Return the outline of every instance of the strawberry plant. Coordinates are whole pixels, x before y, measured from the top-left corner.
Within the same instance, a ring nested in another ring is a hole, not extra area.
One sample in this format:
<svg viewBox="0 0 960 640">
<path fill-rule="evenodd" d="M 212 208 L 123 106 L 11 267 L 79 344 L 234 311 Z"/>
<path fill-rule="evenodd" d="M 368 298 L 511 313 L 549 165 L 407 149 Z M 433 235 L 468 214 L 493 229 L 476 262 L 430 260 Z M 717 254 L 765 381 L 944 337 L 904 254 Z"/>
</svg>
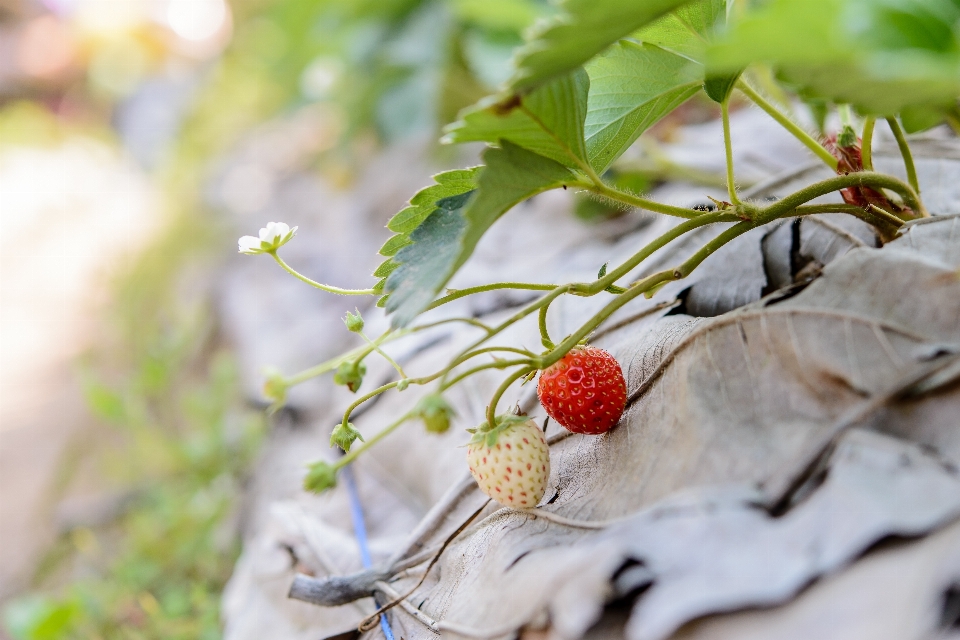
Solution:
<svg viewBox="0 0 960 640">
<path fill-rule="evenodd" d="M 622 373 L 603 356 L 582 345 L 612 314 L 640 296 L 650 297 L 668 283 L 686 278 L 711 254 L 744 233 L 781 220 L 822 213 L 848 213 L 873 227 L 880 242 L 895 238 L 902 224 L 929 215 L 923 203 L 906 135 L 940 124 L 960 125 L 960 4 L 952 0 L 693 0 L 566 0 L 555 17 L 537 24 L 514 56 L 514 73 L 499 92 L 462 111 L 443 133 L 445 143 L 485 142 L 481 166 L 441 172 L 388 222 L 393 235 L 379 251 L 384 258 L 369 289 L 347 290 L 316 282 L 287 266 L 278 251 L 296 232 L 273 222 L 258 237 L 240 239 L 241 252 L 269 254 L 284 269 L 307 284 L 336 295 L 376 296 L 393 324 L 384 334 L 368 339 L 359 316 L 348 315 L 347 327 L 365 337 L 365 345 L 302 373 L 286 376 L 271 373 L 266 390 L 277 406 L 290 386 L 332 371 L 336 381 L 356 391 L 362 383 L 365 359 L 376 353 L 388 359 L 381 346 L 439 323 L 416 323 L 421 314 L 467 296 L 503 288 L 539 292 L 539 297 L 494 327 L 473 318 L 449 317 L 438 322 L 465 322 L 478 328 L 480 336 L 433 374 L 409 378 L 392 359 L 398 378 L 359 396 L 346 410 L 332 440 L 348 453 L 335 463 L 315 462 L 306 478 L 307 489 L 321 491 L 334 485 L 337 471 L 406 421 L 420 418 L 431 431 L 445 431 L 455 410 L 443 398 L 444 391 L 484 370 L 502 370 L 505 377 L 491 399 L 469 455 L 475 464 L 479 446 L 495 447 L 499 438 L 511 440 L 530 424 L 500 413 L 500 399 L 511 386 L 540 373 L 541 400 L 549 414 L 574 432 L 601 433 L 614 426 L 627 399 Z M 595 281 L 560 283 L 510 281 L 454 290 L 444 288 L 473 252 L 484 233 L 509 209 L 533 196 L 555 189 L 580 191 L 618 206 L 636 208 L 677 219 L 674 226 L 618 265 L 602 269 Z M 726 198 L 709 207 L 689 209 L 656 201 L 624 188 L 611 179 L 618 159 L 655 124 L 701 91 L 719 106 L 726 160 Z M 750 201 L 738 191 L 730 131 L 730 106 L 733 99 L 754 103 L 790 133 L 836 175 L 807 185 L 776 201 Z M 413 385 L 433 385 L 431 395 L 358 447 L 351 446 L 360 436 L 349 420 L 355 410 L 376 396 Z M 559 298 L 605 296 L 606 302 L 587 322 L 555 342 L 546 329 L 551 306 Z M 580 371 L 572 379 L 571 356 L 604 366 L 597 383 L 602 419 L 585 411 L 586 423 L 577 423 L 579 413 L 560 395 L 567 384 L 586 394 Z M 685 261 L 636 278 L 653 253 L 691 232 L 710 226 L 717 232 Z M 899 145 L 907 180 L 874 171 L 871 154 L 876 120 L 885 120 Z M 504 329 L 537 316 L 544 350 L 540 352 L 495 343 Z M 822 123 L 825 108 L 839 114 L 840 131 L 813 133 L 799 123 L 788 105 L 810 104 L 815 120 Z M 842 202 L 813 204 L 814 199 L 838 193 Z M 785 103 L 767 96 L 775 93 L 791 97 Z M 487 473 L 474 471 L 484 489 Z"/>
</svg>

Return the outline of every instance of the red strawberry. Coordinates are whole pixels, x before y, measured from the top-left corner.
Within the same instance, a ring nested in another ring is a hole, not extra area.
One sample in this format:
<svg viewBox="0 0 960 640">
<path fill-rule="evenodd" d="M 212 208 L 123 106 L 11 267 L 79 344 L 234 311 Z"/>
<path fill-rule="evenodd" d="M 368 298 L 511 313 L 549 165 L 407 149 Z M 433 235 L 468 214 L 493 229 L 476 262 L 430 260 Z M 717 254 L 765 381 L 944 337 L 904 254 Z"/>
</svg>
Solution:
<svg viewBox="0 0 960 640">
<path fill-rule="evenodd" d="M 506 416 L 498 420 L 498 425 L 494 430 L 477 432 L 467 448 L 467 458 L 470 471 L 484 493 L 503 505 L 516 508 L 532 508 L 537 506 L 544 494 L 550 470 L 549 449 L 542 431 L 534 421 L 515 416 Z"/>
<path fill-rule="evenodd" d="M 594 347 L 574 348 L 565 356 L 542 372 L 538 382 L 538 397 L 548 415 L 572 432 L 587 434 L 600 434 L 609 430 L 618 423 L 626 405 L 626 383 L 619 364 L 614 357 L 604 350 Z"/>
</svg>

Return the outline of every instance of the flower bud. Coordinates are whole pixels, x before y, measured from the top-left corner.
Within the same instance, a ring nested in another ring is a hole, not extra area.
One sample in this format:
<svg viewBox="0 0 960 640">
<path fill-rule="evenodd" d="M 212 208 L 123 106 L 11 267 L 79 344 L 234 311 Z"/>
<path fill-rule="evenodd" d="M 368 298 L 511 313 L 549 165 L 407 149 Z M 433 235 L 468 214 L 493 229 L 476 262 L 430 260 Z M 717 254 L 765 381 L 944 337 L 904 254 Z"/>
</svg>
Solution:
<svg viewBox="0 0 960 640">
<path fill-rule="evenodd" d="M 308 491 L 319 493 L 336 486 L 336 478 L 337 468 L 333 465 L 325 461 L 318 461 L 309 465 L 307 474 L 304 480 L 303 486 Z"/>
<path fill-rule="evenodd" d="M 332 432 L 330 442 L 332 446 L 338 446 L 346 452 L 349 451 L 354 441 L 359 439 L 362 443 L 364 440 L 359 431 L 357 431 L 353 424 L 348 422 L 347 424 L 342 423 L 338 424 Z"/>
<path fill-rule="evenodd" d="M 346 361 L 341 363 L 334 375 L 334 380 L 335 384 L 344 385 L 352 392 L 356 392 L 362 384 L 363 378 L 366 372 L 366 365 L 362 362 L 356 362 Z"/>
<path fill-rule="evenodd" d="M 284 377 L 279 370 L 273 368 L 269 368 L 264 371 L 265 380 L 262 389 L 263 396 L 274 405 L 278 407 L 285 405 L 288 385 Z"/>
<path fill-rule="evenodd" d="M 355 333 L 358 333 L 362 331 L 364 327 L 364 322 L 358 310 L 357 310 L 356 314 L 354 314 L 347 312 L 344 322 L 348 330 Z"/>
<path fill-rule="evenodd" d="M 848 125 L 844 125 L 837 138 L 837 146 L 843 148 L 847 148 L 856 146 L 858 139 L 856 132 Z"/>
<path fill-rule="evenodd" d="M 423 421 L 427 431 L 433 433 L 445 433 L 450 427 L 451 418 L 456 415 L 454 410 L 444 398 L 437 394 L 431 394 L 421 399 L 416 408 L 415 412 Z"/>
</svg>

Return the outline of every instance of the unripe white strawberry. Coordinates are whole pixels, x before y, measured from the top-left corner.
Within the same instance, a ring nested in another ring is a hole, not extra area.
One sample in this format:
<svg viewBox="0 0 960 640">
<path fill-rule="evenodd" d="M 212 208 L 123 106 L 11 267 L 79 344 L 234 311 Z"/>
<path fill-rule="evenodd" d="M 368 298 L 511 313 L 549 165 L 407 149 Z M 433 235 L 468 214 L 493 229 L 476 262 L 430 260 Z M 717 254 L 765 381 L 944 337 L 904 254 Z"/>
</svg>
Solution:
<svg viewBox="0 0 960 640">
<path fill-rule="evenodd" d="M 502 505 L 517 508 L 533 508 L 539 503 L 544 494 L 550 470 L 549 449 L 542 431 L 534 421 L 514 416 L 504 416 L 498 419 L 498 425 L 495 429 L 477 432 L 467 448 L 467 458 L 470 470 L 482 491 Z"/>
</svg>

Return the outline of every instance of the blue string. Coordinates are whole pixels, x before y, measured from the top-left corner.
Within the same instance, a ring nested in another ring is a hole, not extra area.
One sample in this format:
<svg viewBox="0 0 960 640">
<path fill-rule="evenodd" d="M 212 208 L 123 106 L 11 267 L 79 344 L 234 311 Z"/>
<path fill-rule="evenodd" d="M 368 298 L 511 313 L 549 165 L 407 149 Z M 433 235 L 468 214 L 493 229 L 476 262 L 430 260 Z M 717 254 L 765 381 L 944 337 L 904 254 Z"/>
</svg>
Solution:
<svg viewBox="0 0 960 640">
<path fill-rule="evenodd" d="M 372 568 L 372 563 L 369 548 L 366 528 L 362 506 L 357 488 L 352 472 L 351 465 L 348 465 L 341 470 L 341 477 L 349 495 L 352 522 L 360 551 L 361 558 L 364 568 Z M 383 612 L 380 616 L 380 626 L 387 640 L 395 640 L 387 615 Z"/>
</svg>

